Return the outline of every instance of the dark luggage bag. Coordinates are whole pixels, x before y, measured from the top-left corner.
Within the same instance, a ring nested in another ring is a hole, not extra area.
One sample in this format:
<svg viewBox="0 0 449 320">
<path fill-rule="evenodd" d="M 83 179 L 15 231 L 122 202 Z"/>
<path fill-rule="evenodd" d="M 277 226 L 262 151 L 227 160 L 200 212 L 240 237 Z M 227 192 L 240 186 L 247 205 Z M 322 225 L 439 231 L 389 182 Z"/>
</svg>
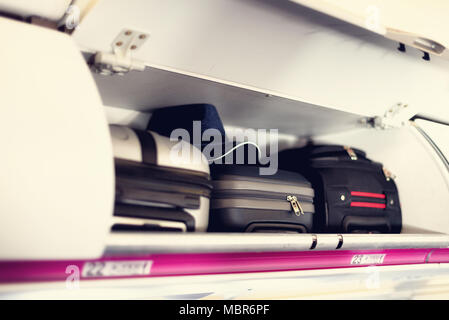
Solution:
<svg viewBox="0 0 449 320">
<path fill-rule="evenodd" d="M 343 233 L 401 233 L 402 219 L 398 191 L 395 183 L 388 171 L 384 169 L 383 164 L 369 160 L 364 151 L 348 147 L 335 145 L 311 145 L 303 148 L 286 150 L 279 153 L 279 164 L 281 168 L 302 173 L 307 178 L 311 181 L 315 191 L 315 200 L 316 212 L 314 222 L 314 232 Z"/>
<path fill-rule="evenodd" d="M 209 231 L 234 232 L 279 232 L 306 233 L 311 231 L 312 227 L 314 211 L 315 211 L 313 202 L 314 192 L 309 182 L 299 174 L 280 170 L 274 175 L 259 175 L 259 166 L 237 165 L 223 165 L 215 167 L 212 173 L 213 192 L 211 202 L 210 224 Z"/>
</svg>

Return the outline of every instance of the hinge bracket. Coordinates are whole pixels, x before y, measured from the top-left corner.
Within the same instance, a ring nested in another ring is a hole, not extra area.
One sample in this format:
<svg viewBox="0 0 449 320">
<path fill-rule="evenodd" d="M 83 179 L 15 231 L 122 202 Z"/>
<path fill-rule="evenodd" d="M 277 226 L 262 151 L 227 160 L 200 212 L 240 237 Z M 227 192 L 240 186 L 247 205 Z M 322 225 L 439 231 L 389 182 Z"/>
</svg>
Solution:
<svg viewBox="0 0 449 320">
<path fill-rule="evenodd" d="M 93 64 L 93 69 L 94 71 L 103 75 L 113 75 L 115 74 L 122 75 L 132 70 L 143 71 L 145 68 L 145 62 L 133 58 L 133 53 L 140 49 L 144 42 L 149 38 L 149 34 L 131 29 L 123 29 L 115 39 L 112 44 L 112 52 L 97 52 L 94 57 Z"/>
<path fill-rule="evenodd" d="M 407 104 L 401 103 L 397 103 L 391 107 L 385 112 L 383 116 L 377 116 L 373 118 L 368 122 L 372 124 L 373 128 L 380 129 L 386 130 L 384 129 L 398 128 L 406 126 L 409 124 L 409 120 L 414 117 L 417 113 L 415 109 L 411 107 Z"/>
</svg>

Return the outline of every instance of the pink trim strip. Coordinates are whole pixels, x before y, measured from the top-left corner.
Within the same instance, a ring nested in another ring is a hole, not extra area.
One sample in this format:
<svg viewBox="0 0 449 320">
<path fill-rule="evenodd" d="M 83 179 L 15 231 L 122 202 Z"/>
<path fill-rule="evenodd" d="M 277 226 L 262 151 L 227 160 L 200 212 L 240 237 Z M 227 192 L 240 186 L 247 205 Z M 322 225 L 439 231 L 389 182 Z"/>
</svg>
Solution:
<svg viewBox="0 0 449 320">
<path fill-rule="evenodd" d="M 427 262 L 430 263 L 449 263 L 449 249 L 433 249 L 429 254 L 427 258 Z"/>
<path fill-rule="evenodd" d="M 91 260 L 45 261 L 6 261 L 0 262 L 0 283 L 43 281 L 66 281 L 72 273 L 70 271 L 66 273 L 68 266 L 72 266 L 70 270 L 78 267 L 81 280 L 121 278 L 130 278 L 217 274 L 284 271 L 356 267 L 361 267 L 371 265 L 400 265 L 449 262 L 449 249 L 391 249 L 388 250 L 324 251 L 284 252 L 258 253 L 215 253 L 193 254 L 160 254 L 132 257 L 114 257 Z M 126 262 L 152 261 L 152 265 L 148 275 L 128 276 L 117 276 L 83 277 L 83 271 L 86 263 L 103 263 Z"/>
<path fill-rule="evenodd" d="M 355 191 L 351 191 L 351 196 L 357 196 L 364 197 L 375 198 L 384 199 L 386 198 L 385 194 L 374 193 L 366 192 Z"/>
</svg>

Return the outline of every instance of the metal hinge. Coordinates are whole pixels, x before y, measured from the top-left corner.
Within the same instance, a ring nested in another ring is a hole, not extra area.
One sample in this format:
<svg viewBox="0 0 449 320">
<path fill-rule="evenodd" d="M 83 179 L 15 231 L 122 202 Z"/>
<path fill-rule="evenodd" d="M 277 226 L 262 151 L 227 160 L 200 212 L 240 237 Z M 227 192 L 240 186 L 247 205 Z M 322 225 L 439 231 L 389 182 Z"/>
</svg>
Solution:
<svg viewBox="0 0 449 320">
<path fill-rule="evenodd" d="M 402 103 L 398 103 L 388 109 L 383 116 L 377 116 L 368 120 L 362 122 L 367 123 L 373 127 L 377 129 L 383 129 L 398 128 L 403 127 L 409 125 L 410 119 L 414 117 L 417 113 L 415 109 L 411 107 L 407 104 Z"/>
<path fill-rule="evenodd" d="M 122 75 L 132 70 L 143 71 L 145 68 L 145 62 L 133 58 L 133 53 L 140 49 L 149 36 L 149 34 L 131 29 L 123 29 L 120 33 L 114 40 L 112 44 L 112 52 L 98 52 L 95 54 L 92 67 L 94 71 L 103 75 L 113 75 L 115 74 Z"/>
</svg>

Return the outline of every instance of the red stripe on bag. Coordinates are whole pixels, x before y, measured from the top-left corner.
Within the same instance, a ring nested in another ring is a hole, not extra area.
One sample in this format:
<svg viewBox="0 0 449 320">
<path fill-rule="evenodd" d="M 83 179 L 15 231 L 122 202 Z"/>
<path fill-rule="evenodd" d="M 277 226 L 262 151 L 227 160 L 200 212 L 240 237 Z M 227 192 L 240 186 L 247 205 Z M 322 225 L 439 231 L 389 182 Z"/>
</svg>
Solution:
<svg viewBox="0 0 449 320">
<path fill-rule="evenodd" d="M 382 203 L 377 203 L 359 202 L 351 202 L 350 206 L 353 207 L 363 207 L 372 208 L 385 209 L 386 207 L 386 205 Z"/>
<path fill-rule="evenodd" d="M 367 192 L 351 191 L 351 196 L 357 196 L 364 197 L 375 198 L 384 199 L 386 198 L 385 194 L 373 193 Z"/>
</svg>

